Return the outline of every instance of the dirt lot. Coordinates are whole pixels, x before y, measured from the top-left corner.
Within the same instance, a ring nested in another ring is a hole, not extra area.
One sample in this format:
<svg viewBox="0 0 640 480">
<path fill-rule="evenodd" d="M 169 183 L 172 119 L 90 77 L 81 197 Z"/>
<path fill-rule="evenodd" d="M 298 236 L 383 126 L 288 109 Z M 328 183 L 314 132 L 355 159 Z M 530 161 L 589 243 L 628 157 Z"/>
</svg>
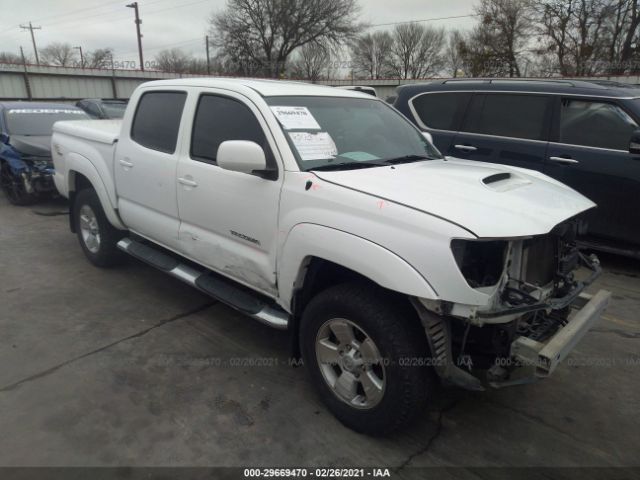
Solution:
<svg viewBox="0 0 640 480">
<path fill-rule="evenodd" d="M 335 421 L 314 395 L 303 369 L 288 366 L 287 335 L 250 320 L 173 279 L 134 260 L 115 270 L 97 270 L 85 260 L 74 236 L 68 230 L 64 203 L 56 202 L 29 208 L 11 207 L 2 196 L 0 206 L 0 466 L 36 465 L 41 466 L 129 465 L 163 466 L 388 466 L 401 473 L 418 466 L 640 466 L 640 263 L 605 256 L 606 272 L 595 287 L 613 291 L 613 302 L 606 314 L 552 378 L 538 384 L 480 393 L 447 390 L 438 395 L 422 420 L 409 431 L 384 440 L 354 434 Z M 247 359 L 272 359 L 271 365 L 251 367 Z"/>
</svg>

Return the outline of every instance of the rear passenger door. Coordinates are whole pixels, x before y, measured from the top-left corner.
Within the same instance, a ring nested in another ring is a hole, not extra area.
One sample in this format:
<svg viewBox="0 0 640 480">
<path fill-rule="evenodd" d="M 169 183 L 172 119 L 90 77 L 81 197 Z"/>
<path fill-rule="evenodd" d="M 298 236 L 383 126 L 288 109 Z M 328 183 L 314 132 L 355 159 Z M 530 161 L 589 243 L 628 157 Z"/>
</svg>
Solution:
<svg viewBox="0 0 640 480">
<path fill-rule="evenodd" d="M 119 212 L 125 224 L 135 232 L 169 248 L 175 249 L 178 244 L 177 240 L 179 223 L 176 193 L 176 175 L 182 114 L 187 94 L 182 91 L 149 90 L 143 91 L 139 98 L 131 99 L 136 107 L 133 117 L 124 118 L 121 137 L 116 145 L 114 166 Z"/>
<path fill-rule="evenodd" d="M 447 152 L 450 148 L 458 130 L 472 94 L 468 92 L 425 92 L 409 100 L 409 107 L 415 122 L 421 130 L 431 134 L 435 145 L 441 152 Z"/>
<path fill-rule="evenodd" d="M 544 166 L 553 102 L 549 96 L 534 94 L 508 93 L 474 93 L 459 131 L 446 154 L 459 158 L 503 164 L 542 171 Z"/>
<path fill-rule="evenodd" d="M 588 213 L 589 234 L 636 244 L 640 244 L 640 211 L 637 207 L 640 189 L 640 156 L 629 153 L 628 148 L 632 133 L 638 128 L 638 121 L 620 105 L 613 100 L 572 97 L 558 98 L 553 138 L 549 145 L 546 173 L 570 186 L 596 203 L 598 208 Z"/>
</svg>

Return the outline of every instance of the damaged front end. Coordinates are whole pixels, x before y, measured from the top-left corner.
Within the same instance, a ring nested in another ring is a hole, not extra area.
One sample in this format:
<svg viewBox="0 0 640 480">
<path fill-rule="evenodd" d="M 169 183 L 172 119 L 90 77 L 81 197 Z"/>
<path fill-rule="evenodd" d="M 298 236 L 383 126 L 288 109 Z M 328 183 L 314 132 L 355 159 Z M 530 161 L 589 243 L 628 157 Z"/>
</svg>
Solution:
<svg viewBox="0 0 640 480">
<path fill-rule="evenodd" d="M 585 228 L 578 218 L 563 223 L 546 235 L 506 240 L 452 240 L 451 248 L 456 262 L 469 286 L 488 295 L 490 300 L 483 306 L 472 306 L 439 301 L 418 300 L 414 303 L 427 333 L 434 359 L 434 366 L 443 380 L 468 389 L 481 390 L 485 383 L 497 387 L 533 381 L 551 374 L 598 318 L 608 303 L 611 293 L 602 290 L 592 297 L 584 293 L 584 289 L 600 275 L 601 269 L 597 257 L 584 255 L 576 246 L 576 236 Z"/>
<path fill-rule="evenodd" d="M 54 169 L 51 157 L 20 154 L 19 152 L 14 151 L 8 154 L 3 155 L 0 176 L 0 186 L 12 204 L 19 205 L 27 205 L 34 202 L 38 197 L 57 192 L 53 181 Z"/>
</svg>

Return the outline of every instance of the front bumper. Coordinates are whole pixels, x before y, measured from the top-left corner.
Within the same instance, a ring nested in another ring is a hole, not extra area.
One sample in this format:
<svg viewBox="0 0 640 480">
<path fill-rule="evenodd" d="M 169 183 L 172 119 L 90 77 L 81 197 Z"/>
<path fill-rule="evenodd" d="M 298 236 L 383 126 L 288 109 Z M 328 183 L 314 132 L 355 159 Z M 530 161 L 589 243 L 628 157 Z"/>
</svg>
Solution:
<svg viewBox="0 0 640 480">
<path fill-rule="evenodd" d="M 32 170 L 26 171 L 21 174 L 21 178 L 25 188 L 26 192 L 30 194 L 35 193 L 46 193 L 55 192 L 56 189 L 53 178 L 54 173 L 53 169 L 45 168 L 37 169 L 33 168 Z"/>
<path fill-rule="evenodd" d="M 523 336 L 516 338 L 511 345 L 511 355 L 522 367 L 517 377 L 520 382 L 548 377 L 568 355 L 596 321 L 598 320 L 610 301 L 611 293 L 605 290 L 601 290 L 593 296 L 582 293 L 570 304 L 571 308 L 577 311 L 565 326 L 558 330 L 554 335 L 544 342 L 539 342 Z M 493 382 L 492 386 L 502 386 L 501 382 Z M 516 379 L 512 377 L 507 383 L 511 383 Z"/>
<path fill-rule="evenodd" d="M 593 296 L 583 293 L 578 294 L 568 306 L 575 312 L 564 326 L 560 327 L 552 336 L 542 342 L 523 336 L 516 336 L 508 346 L 508 358 L 503 358 L 487 371 L 486 383 L 474 375 L 473 371 L 460 364 L 460 356 L 456 362 L 452 349 L 451 319 L 428 310 L 417 300 L 412 301 L 423 325 L 432 354 L 432 362 L 439 377 L 446 383 L 470 390 L 484 390 L 486 384 L 495 388 L 534 382 L 551 374 L 599 318 L 610 301 L 611 293 L 603 289 Z"/>
</svg>

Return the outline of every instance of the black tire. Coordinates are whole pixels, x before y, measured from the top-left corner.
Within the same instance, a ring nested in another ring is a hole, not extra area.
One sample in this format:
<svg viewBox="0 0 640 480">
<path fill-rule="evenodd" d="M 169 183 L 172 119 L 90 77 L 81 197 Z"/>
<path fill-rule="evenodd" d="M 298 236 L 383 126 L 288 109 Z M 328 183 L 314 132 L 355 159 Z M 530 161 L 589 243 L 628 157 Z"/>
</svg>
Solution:
<svg viewBox="0 0 640 480">
<path fill-rule="evenodd" d="M 117 243 L 125 236 L 126 232 L 119 230 L 112 226 L 106 217 L 97 194 L 94 189 L 84 189 L 78 193 L 75 197 L 73 209 L 73 220 L 79 242 L 86 256 L 91 263 L 97 267 L 106 268 L 120 264 L 126 255 L 117 248 Z M 99 241 L 95 243 L 85 239 L 86 229 L 83 231 L 83 223 L 82 216 L 88 214 L 86 213 L 93 212 L 95 221 L 90 224 L 97 227 L 95 231 L 99 234 Z"/>
<path fill-rule="evenodd" d="M 21 206 L 27 206 L 32 205 L 37 202 L 37 197 L 35 194 L 27 192 L 22 181 L 13 174 L 5 161 L 0 164 L 0 186 L 8 200 L 12 205 Z"/>
<path fill-rule="evenodd" d="M 409 360 L 429 358 L 429 350 L 425 334 L 409 305 L 390 295 L 378 286 L 361 283 L 349 283 L 335 286 L 320 293 L 309 302 L 302 315 L 300 329 L 300 341 L 302 357 L 322 400 L 333 414 L 346 426 L 358 432 L 371 435 L 386 435 L 407 425 L 423 411 L 428 397 L 436 386 L 435 375 L 431 367 L 423 366 L 424 362 Z M 316 339 L 323 336 L 330 319 L 346 319 L 371 338 L 384 361 L 384 389 L 376 404 L 368 408 L 356 408 L 340 398 L 329 385 L 316 354 Z"/>
</svg>

